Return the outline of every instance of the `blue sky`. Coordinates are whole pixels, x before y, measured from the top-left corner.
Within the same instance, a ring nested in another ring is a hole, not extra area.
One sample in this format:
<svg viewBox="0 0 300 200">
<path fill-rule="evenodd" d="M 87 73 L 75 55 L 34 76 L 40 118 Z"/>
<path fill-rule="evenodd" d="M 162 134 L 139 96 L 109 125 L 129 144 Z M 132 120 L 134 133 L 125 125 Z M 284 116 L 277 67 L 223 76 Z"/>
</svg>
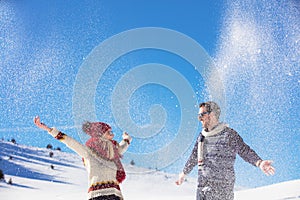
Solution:
<svg viewBox="0 0 300 200">
<path fill-rule="evenodd" d="M 299 59 L 300 25 L 298 21 L 299 13 L 299 2 L 295 1 L 278 2 L 274 1 L 244 1 L 240 3 L 236 1 L 210 1 L 202 3 L 195 1 L 100 1 L 23 1 L 0 2 L 1 17 L 0 42 L 1 46 L 0 93 L 0 134 L 5 140 L 15 138 L 18 143 L 44 147 L 49 143 L 65 148 L 45 133 L 40 131 L 33 126 L 32 120 L 35 115 L 40 115 L 43 121 L 52 126 L 56 126 L 76 138 L 83 141 L 87 138 L 76 130 L 76 113 L 82 112 L 84 117 L 90 115 L 84 111 L 91 107 L 95 110 L 93 119 L 110 123 L 117 135 L 115 139 L 120 139 L 121 130 L 140 130 L 139 134 L 132 131 L 135 141 L 129 149 L 130 153 L 124 160 L 137 159 L 135 163 L 153 168 L 162 168 L 174 172 L 180 171 L 201 128 L 197 122 L 197 103 L 216 97 L 218 92 L 213 92 L 209 89 L 220 88 L 225 94 L 221 94 L 223 119 L 239 132 L 246 142 L 258 152 L 263 158 L 272 159 L 277 170 L 277 175 L 273 177 L 265 177 L 255 168 L 238 159 L 236 164 L 237 184 L 252 187 L 300 178 L 299 169 L 300 124 L 299 110 L 300 90 Z M 215 68 L 209 69 L 220 74 L 218 76 L 199 71 L 208 69 L 205 63 L 195 67 L 191 61 L 204 59 L 205 55 L 193 48 L 187 49 L 194 42 L 202 47 L 215 63 Z M 130 76 L 134 69 L 143 69 L 155 67 L 167 70 L 171 73 L 154 74 L 137 72 L 139 76 Z M 142 41 L 139 47 L 134 39 L 135 30 L 143 30 L 152 26 L 154 35 L 146 35 L 149 39 L 137 35 L 136 39 Z M 100 64 L 113 55 L 119 55 L 107 67 Z M 126 121 L 128 112 L 133 126 L 128 127 L 117 120 Z M 154 34 L 160 35 L 165 31 L 170 31 L 158 43 Z M 84 86 L 83 96 L 76 96 L 77 86 Z M 139 87 L 128 93 L 138 81 L 149 80 Z M 146 41 L 153 41 L 153 48 L 143 46 Z M 80 80 L 80 75 L 95 82 L 89 83 Z M 116 54 L 123 48 L 132 48 L 128 52 Z M 117 104 L 124 101 L 127 113 Z M 124 38 L 121 43 L 113 44 L 119 36 Z M 181 134 L 180 129 L 189 133 L 185 139 Z M 81 74 L 83 69 L 95 72 L 90 74 Z M 117 85 L 122 81 L 122 91 L 117 91 Z M 85 98 L 89 93 L 92 98 L 86 103 Z M 164 148 L 163 155 L 154 153 Z M 150 161 L 145 154 L 157 158 Z M 181 40 L 172 40 L 173 37 L 182 36 Z M 187 99 L 191 101 L 190 105 L 184 104 Z M 137 45 L 139 49 L 134 49 L 131 45 Z M 171 163 L 166 167 L 160 163 Z M 104 44 L 113 45 L 106 49 Z M 195 119 L 186 118 L 195 115 Z M 104 67 L 103 73 L 98 72 Z"/>
</svg>

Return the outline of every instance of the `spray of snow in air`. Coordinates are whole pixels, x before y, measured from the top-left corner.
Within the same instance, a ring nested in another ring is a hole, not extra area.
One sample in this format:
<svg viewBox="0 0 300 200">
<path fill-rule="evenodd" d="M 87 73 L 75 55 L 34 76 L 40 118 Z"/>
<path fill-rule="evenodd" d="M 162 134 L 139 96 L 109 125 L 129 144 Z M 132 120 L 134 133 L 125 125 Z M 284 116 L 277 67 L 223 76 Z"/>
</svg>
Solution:
<svg viewBox="0 0 300 200">
<path fill-rule="evenodd" d="M 272 158 L 278 157 L 278 152 L 273 150 L 279 145 L 283 146 L 288 145 L 290 147 L 297 144 L 289 144 L 294 128 L 293 124 L 297 123 L 296 113 L 294 112 L 298 100 L 295 92 L 299 94 L 299 84 L 300 74 L 299 70 L 300 56 L 300 47 L 299 42 L 300 36 L 299 5 L 292 1 L 249 1 L 239 2 L 230 2 L 227 6 L 227 10 L 224 19 L 219 42 L 219 48 L 215 56 L 216 64 L 218 71 L 221 75 L 226 88 L 227 110 L 227 121 L 230 125 L 238 130 L 248 142 L 258 144 L 255 148 L 258 152 L 262 152 L 265 156 Z M 279 139 L 277 133 L 284 133 L 285 141 Z M 291 155 L 291 153 L 283 149 L 280 155 Z M 282 158 L 277 161 L 277 166 L 284 166 Z M 279 167 L 278 173 L 289 173 L 288 171 Z"/>
</svg>

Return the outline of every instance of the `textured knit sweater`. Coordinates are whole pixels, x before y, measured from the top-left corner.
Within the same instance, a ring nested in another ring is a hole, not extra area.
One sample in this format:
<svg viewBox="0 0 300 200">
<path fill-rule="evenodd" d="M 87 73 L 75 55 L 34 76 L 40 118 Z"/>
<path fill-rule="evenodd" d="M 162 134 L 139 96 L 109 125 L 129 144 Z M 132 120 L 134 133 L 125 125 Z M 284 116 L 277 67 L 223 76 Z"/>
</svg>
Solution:
<svg viewBox="0 0 300 200">
<path fill-rule="evenodd" d="M 72 138 L 54 128 L 49 132 L 53 137 L 59 140 L 65 144 L 83 158 L 86 169 L 88 173 L 88 182 L 89 186 L 88 195 L 88 199 L 94 198 L 99 196 L 110 195 L 115 195 L 120 197 L 120 199 L 123 199 L 121 191 L 119 186 L 119 182 L 116 180 L 116 176 L 117 168 L 114 162 L 109 160 L 104 159 L 100 157 L 94 152 L 91 149 Z M 120 154 L 123 154 L 127 149 L 129 145 L 125 140 L 122 140 L 119 145 L 118 149 Z"/>
<path fill-rule="evenodd" d="M 197 140 L 193 150 L 183 170 L 184 174 L 189 174 L 191 171 L 198 163 L 199 156 L 198 155 L 198 148 L 200 148 L 200 142 L 202 137 L 203 143 L 203 163 L 199 166 L 198 171 L 198 187 L 202 188 L 207 187 L 217 187 L 217 185 L 222 185 L 222 193 L 231 196 L 228 198 L 226 197 L 222 199 L 233 199 L 233 188 L 235 180 L 234 165 L 236 158 L 237 154 L 247 162 L 255 166 L 256 162 L 261 159 L 243 140 L 238 133 L 234 130 L 228 127 L 223 127 L 225 128 L 215 135 L 204 137 L 200 134 Z M 214 199 L 218 199 L 217 197 Z"/>
</svg>

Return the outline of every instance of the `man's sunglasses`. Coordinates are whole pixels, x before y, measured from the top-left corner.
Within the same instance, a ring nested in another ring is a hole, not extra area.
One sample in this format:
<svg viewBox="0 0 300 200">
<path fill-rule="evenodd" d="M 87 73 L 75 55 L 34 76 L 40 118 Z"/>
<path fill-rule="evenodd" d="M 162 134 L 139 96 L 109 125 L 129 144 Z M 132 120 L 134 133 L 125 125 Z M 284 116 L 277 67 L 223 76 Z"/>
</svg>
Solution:
<svg viewBox="0 0 300 200">
<path fill-rule="evenodd" d="M 206 114 L 210 114 L 212 112 L 201 112 L 203 113 L 199 113 L 198 116 L 198 117 L 202 117 Z"/>
</svg>

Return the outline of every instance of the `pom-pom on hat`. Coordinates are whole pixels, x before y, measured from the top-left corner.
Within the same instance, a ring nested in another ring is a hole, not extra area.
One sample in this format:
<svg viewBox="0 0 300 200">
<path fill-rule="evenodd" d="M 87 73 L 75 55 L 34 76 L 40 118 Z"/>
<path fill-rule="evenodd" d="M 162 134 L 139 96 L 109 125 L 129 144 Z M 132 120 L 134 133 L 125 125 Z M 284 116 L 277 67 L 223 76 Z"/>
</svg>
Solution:
<svg viewBox="0 0 300 200">
<path fill-rule="evenodd" d="M 101 137 L 107 130 L 111 129 L 110 125 L 107 124 L 103 122 L 85 122 L 82 126 L 82 130 L 86 133 L 92 137 L 96 137 L 99 136 Z"/>
</svg>

